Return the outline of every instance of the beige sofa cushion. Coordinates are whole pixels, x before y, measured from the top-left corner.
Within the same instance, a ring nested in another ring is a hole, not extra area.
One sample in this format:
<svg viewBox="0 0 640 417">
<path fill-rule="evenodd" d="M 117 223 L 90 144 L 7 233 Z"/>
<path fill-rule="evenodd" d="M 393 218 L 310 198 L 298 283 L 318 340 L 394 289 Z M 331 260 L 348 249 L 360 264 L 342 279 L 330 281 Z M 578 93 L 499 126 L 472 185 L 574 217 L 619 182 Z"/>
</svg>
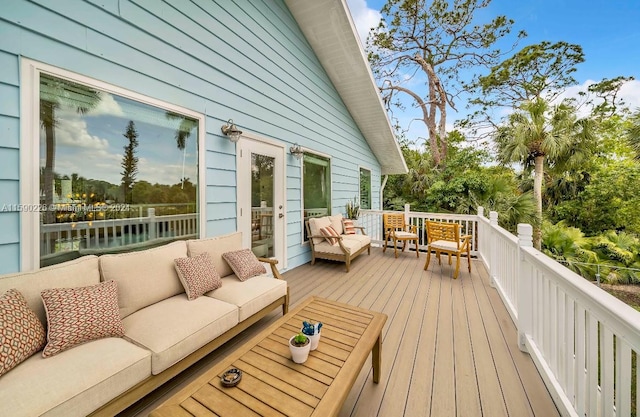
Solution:
<svg viewBox="0 0 640 417">
<path fill-rule="evenodd" d="M 242 249 L 242 232 L 235 232 L 230 234 L 204 239 L 187 240 L 188 248 L 188 255 L 192 257 L 199 255 L 204 252 L 208 252 L 210 254 L 215 267 L 221 277 L 224 277 L 233 274 L 233 270 L 222 257 L 223 253 Z"/>
<path fill-rule="evenodd" d="M 44 358 L 40 355 L 33 356 L 0 378 L 0 415 L 13 417 L 50 416 L 85 416 L 151 375 L 151 353 L 120 338 L 106 338 L 83 344 L 49 358 Z"/>
<path fill-rule="evenodd" d="M 340 213 L 335 215 L 329 216 L 329 219 L 334 230 L 340 235 L 344 233 L 342 221 L 343 221 L 343 215 Z"/>
<path fill-rule="evenodd" d="M 347 249 L 348 253 L 355 253 L 363 247 L 370 243 L 371 239 L 370 236 L 356 234 L 358 235 L 342 235 L 342 243 Z M 332 246 L 328 242 L 324 241 L 319 244 L 315 245 L 314 250 L 315 248 L 316 253 L 326 253 L 333 254 L 342 255 L 343 253 L 339 245 Z"/>
<path fill-rule="evenodd" d="M 267 275 L 257 276 L 243 282 L 233 275 L 221 279 L 223 283 L 222 287 L 204 295 L 236 305 L 239 309 L 238 314 L 239 321 L 243 321 L 263 308 L 267 306 L 277 299 L 287 294 L 287 281 L 274 278 Z"/>
<path fill-rule="evenodd" d="M 0 294 L 4 294 L 8 290 L 15 287 L 25 298 L 29 306 L 36 314 L 42 323 L 46 325 L 47 321 L 44 306 L 42 302 L 40 294 L 42 290 L 53 288 L 60 288 L 77 287 L 100 284 L 100 276 L 98 266 L 98 257 L 92 255 L 88 255 L 77 259 L 52 266 L 33 271 L 0 276 Z"/>
<path fill-rule="evenodd" d="M 310 231 L 312 236 L 321 236 L 320 229 L 331 225 L 331 222 L 328 216 L 323 216 L 325 217 L 311 218 L 309 220 L 309 225 Z M 313 244 L 316 245 L 324 241 L 324 238 L 313 238 Z"/>
<path fill-rule="evenodd" d="M 189 301 L 186 294 L 180 294 L 144 308 L 127 317 L 122 321 L 125 328 L 125 338 L 152 351 L 152 374 L 158 374 L 234 326 L 238 323 L 237 306 L 207 297 L 202 297 Z"/>
<path fill-rule="evenodd" d="M 183 293 L 184 289 L 178 277 L 173 259 L 187 257 L 187 247 L 185 241 L 177 241 L 160 247 L 142 251 L 111 255 L 102 255 L 99 259 L 100 270 L 103 281 L 114 280 L 118 285 L 118 300 L 122 319 L 145 307 L 178 294 Z"/>
</svg>

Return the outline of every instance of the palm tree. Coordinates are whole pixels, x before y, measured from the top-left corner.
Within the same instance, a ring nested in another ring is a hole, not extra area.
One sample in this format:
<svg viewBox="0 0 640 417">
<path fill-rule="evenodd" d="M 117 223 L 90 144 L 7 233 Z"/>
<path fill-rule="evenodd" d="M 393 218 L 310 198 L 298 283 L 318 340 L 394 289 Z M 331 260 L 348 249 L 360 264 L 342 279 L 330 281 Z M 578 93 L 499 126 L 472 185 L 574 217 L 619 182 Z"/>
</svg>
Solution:
<svg viewBox="0 0 640 417">
<path fill-rule="evenodd" d="M 526 172 L 534 171 L 534 196 L 536 204 L 536 221 L 534 225 L 534 247 L 541 249 L 542 199 L 542 188 L 545 168 L 558 172 L 572 169 L 585 162 L 594 151 L 595 145 L 592 124 L 588 119 L 577 119 L 575 108 L 565 103 L 553 107 L 542 98 L 523 103 L 521 107 L 508 117 L 507 123 L 499 128 L 495 137 L 498 153 L 498 160 L 504 164 L 519 163 Z"/>
<path fill-rule="evenodd" d="M 40 80 L 40 123 L 45 133 L 45 161 L 44 174 L 42 178 L 43 184 L 44 202 L 48 207 L 53 203 L 55 171 L 55 129 L 58 122 L 55 112 L 61 107 L 74 108 L 76 112 L 83 115 L 95 108 L 101 99 L 101 93 L 95 89 L 41 73 Z M 45 213 L 44 223 L 53 223 L 55 213 L 48 209 Z"/>
</svg>

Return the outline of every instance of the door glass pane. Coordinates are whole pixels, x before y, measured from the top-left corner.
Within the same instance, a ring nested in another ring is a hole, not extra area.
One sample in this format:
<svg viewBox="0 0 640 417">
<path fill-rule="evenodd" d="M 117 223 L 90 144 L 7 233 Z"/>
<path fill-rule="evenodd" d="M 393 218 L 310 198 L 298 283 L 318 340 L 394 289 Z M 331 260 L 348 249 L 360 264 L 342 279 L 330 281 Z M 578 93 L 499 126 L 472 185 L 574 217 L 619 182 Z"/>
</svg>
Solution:
<svg viewBox="0 0 640 417">
<path fill-rule="evenodd" d="M 261 257 L 274 257 L 274 211 L 273 207 L 274 197 L 274 166 L 275 158 L 268 156 L 251 153 L 251 195 L 252 217 L 252 249 L 256 256 Z"/>
</svg>

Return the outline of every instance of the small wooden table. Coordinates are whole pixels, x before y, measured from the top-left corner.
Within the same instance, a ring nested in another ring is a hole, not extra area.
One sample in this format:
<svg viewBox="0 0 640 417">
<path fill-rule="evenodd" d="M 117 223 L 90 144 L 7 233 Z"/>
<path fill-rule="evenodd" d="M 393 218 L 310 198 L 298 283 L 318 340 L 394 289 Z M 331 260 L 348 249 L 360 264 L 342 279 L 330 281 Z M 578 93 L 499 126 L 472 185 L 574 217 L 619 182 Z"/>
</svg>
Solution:
<svg viewBox="0 0 640 417">
<path fill-rule="evenodd" d="M 182 416 L 304 416 L 334 416 L 338 414 L 370 352 L 372 352 L 373 381 L 377 383 L 380 379 L 382 330 L 387 318 L 385 314 L 312 296 L 250 340 L 172 397 L 151 413 L 151 417 Z M 319 345 L 304 364 L 296 364 L 291 359 L 287 340 L 299 331 L 304 320 L 323 323 Z M 242 379 L 236 387 L 226 388 L 221 385 L 220 377 L 227 369 L 236 367 L 242 371 Z"/>
</svg>

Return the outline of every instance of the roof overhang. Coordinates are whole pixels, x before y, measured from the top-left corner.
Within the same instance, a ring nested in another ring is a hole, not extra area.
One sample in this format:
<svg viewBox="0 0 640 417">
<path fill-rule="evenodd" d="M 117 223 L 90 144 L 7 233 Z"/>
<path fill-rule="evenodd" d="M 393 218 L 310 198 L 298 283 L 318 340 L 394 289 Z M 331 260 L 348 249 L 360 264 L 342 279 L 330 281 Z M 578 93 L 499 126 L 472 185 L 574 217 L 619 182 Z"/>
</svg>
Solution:
<svg viewBox="0 0 640 417">
<path fill-rule="evenodd" d="M 409 172 L 390 123 L 367 59 L 345 0 L 285 0 L 285 2 L 325 70 L 380 164 L 382 174 L 403 174 Z"/>
</svg>

